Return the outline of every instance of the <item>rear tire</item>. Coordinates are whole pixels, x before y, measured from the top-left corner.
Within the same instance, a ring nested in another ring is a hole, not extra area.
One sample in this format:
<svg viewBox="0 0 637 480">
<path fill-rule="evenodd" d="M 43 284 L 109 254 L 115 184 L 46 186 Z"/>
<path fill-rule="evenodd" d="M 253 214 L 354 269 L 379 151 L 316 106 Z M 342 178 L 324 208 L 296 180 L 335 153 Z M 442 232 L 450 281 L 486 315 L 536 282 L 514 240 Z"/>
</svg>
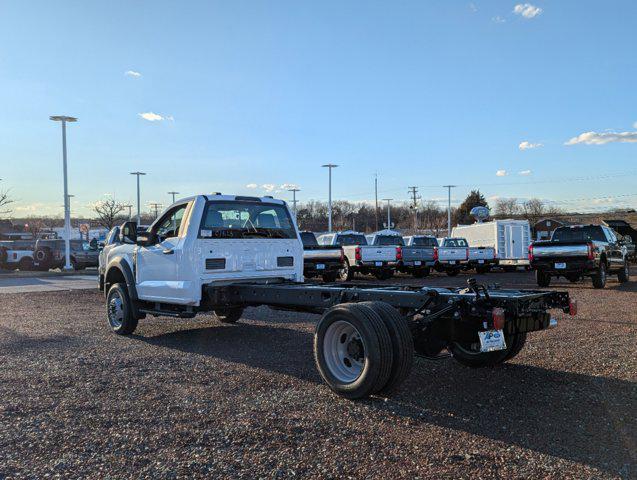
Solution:
<svg viewBox="0 0 637 480">
<path fill-rule="evenodd" d="M 229 324 L 235 323 L 241 318 L 244 309 L 241 307 L 230 307 L 226 308 L 221 308 L 214 310 L 213 314 L 219 322 Z"/>
<path fill-rule="evenodd" d="M 413 363 L 414 344 L 412 335 L 407 320 L 397 310 L 387 303 L 378 301 L 373 302 L 364 302 L 363 304 L 371 307 L 382 319 L 389 333 L 392 342 L 393 356 L 391 371 L 389 379 L 386 384 L 378 393 L 382 395 L 386 395 L 394 391 L 400 386 L 410 373 Z"/>
<path fill-rule="evenodd" d="M 625 283 L 629 281 L 630 279 L 630 269 L 629 264 L 627 260 L 625 260 L 623 269 L 618 272 L 618 279 L 619 283 Z"/>
<path fill-rule="evenodd" d="M 420 268 L 422 269 L 417 269 L 412 271 L 412 276 L 415 278 L 424 278 L 430 275 L 430 268 Z"/>
<path fill-rule="evenodd" d="M 393 271 L 393 270 L 388 269 L 384 269 L 379 271 L 374 272 L 374 276 L 379 280 L 387 280 L 393 277 L 394 272 Z"/>
<path fill-rule="evenodd" d="M 454 277 L 458 275 L 460 270 L 458 269 L 447 269 L 446 272 L 447 275 L 451 277 Z"/>
<path fill-rule="evenodd" d="M 351 399 L 364 398 L 381 390 L 388 382 L 392 368 L 393 348 L 389 333 L 382 318 L 368 305 L 347 303 L 338 305 L 328 310 L 317 324 L 314 337 L 314 355 L 317 368 L 321 376 L 331 390 L 343 397 Z"/>
<path fill-rule="evenodd" d="M 550 286 L 551 278 L 550 274 L 548 274 L 540 270 L 536 270 L 536 282 L 539 287 L 546 287 Z"/>
<path fill-rule="evenodd" d="M 34 263 L 32 258 L 28 257 L 23 257 L 18 263 L 18 269 L 21 271 L 30 271 L 34 270 Z"/>
<path fill-rule="evenodd" d="M 129 335 L 133 333 L 137 327 L 138 323 L 138 319 L 134 317 L 131 301 L 125 283 L 115 283 L 109 289 L 106 300 L 107 317 L 111 330 L 118 335 Z"/>
<path fill-rule="evenodd" d="M 339 279 L 342 281 L 351 281 L 354 275 L 354 273 L 351 269 L 349 262 L 346 258 L 345 261 L 343 265 L 343 267 L 339 272 Z"/>
<path fill-rule="evenodd" d="M 480 266 L 476 267 L 476 273 L 479 274 L 485 274 L 490 272 L 490 267 L 483 266 Z"/>
<path fill-rule="evenodd" d="M 592 281 L 594 289 L 602 289 L 606 286 L 607 272 L 605 261 L 602 260 L 598 268 L 597 272 L 592 277 Z"/>
<path fill-rule="evenodd" d="M 526 340 L 526 334 L 515 334 L 510 336 L 505 334 L 506 349 L 493 352 L 481 352 L 471 350 L 469 345 L 453 342 L 449 344 L 449 351 L 452 353 L 454 360 L 463 365 L 473 368 L 491 367 L 502 363 L 516 356 L 522 349 Z M 479 343 L 477 337 L 475 341 Z"/>
<path fill-rule="evenodd" d="M 338 277 L 338 272 L 330 272 L 322 274 L 322 278 L 323 282 L 330 283 L 336 282 L 336 281 Z"/>
</svg>

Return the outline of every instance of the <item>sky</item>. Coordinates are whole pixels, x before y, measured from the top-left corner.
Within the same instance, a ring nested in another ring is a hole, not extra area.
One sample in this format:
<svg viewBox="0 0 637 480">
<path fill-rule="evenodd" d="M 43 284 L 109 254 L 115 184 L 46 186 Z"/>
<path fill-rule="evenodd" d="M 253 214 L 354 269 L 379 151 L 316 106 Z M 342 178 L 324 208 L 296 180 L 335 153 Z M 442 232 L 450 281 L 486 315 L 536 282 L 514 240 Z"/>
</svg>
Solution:
<svg viewBox="0 0 637 480">
<path fill-rule="evenodd" d="M 374 176 L 378 174 L 379 198 L 409 199 L 408 187 L 417 185 L 423 200 L 447 201 L 443 185 L 454 184 L 453 203 L 459 203 L 473 187 L 480 189 L 493 205 L 497 198 L 539 198 L 569 210 L 592 211 L 614 207 L 637 207 L 637 57 L 635 53 L 637 1 L 544 1 L 522 2 L 497 0 L 332 1 L 264 0 L 192 1 L 47 1 L 0 0 L 0 190 L 10 190 L 14 216 L 63 214 L 61 127 L 48 119 L 50 115 L 71 115 L 80 119 L 68 127 L 69 190 L 74 213 L 88 214 L 92 203 L 111 197 L 123 202 L 135 201 L 135 178 L 128 173 L 142 170 L 142 210 L 151 202 L 170 203 L 169 191 L 180 191 L 181 196 L 218 191 L 229 194 L 274 195 L 289 201 L 291 185 L 299 186 L 298 200 L 327 200 L 327 162 L 340 165 L 333 172 L 333 200 L 372 201 Z"/>
</svg>

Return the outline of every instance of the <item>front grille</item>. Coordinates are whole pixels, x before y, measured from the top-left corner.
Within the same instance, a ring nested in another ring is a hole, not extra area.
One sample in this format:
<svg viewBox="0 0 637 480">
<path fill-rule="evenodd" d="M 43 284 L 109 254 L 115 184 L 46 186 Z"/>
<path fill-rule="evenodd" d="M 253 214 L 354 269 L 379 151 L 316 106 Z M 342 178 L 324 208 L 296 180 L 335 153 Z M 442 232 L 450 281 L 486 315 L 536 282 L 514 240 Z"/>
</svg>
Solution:
<svg viewBox="0 0 637 480">
<path fill-rule="evenodd" d="M 210 270 L 225 269 L 226 262 L 226 258 L 209 258 L 205 260 L 205 266 L 206 270 Z"/>
<path fill-rule="evenodd" d="M 285 256 L 287 257 L 278 257 L 277 260 L 277 266 L 280 267 L 292 267 L 294 264 L 294 258 L 290 256 Z"/>
</svg>

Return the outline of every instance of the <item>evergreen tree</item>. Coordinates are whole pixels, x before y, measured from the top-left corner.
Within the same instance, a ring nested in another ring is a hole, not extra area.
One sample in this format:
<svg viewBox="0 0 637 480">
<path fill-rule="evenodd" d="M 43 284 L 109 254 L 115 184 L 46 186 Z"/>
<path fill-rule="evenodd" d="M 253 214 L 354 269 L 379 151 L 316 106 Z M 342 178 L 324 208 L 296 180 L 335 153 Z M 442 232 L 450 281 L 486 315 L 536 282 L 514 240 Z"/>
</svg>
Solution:
<svg viewBox="0 0 637 480">
<path fill-rule="evenodd" d="M 488 203 L 485 198 L 480 192 L 479 190 L 472 190 L 460 206 L 456 210 L 454 214 L 454 223 L 457 225 L 466 225 L 474 223 L 474 219 L 470 214 L 471 209 L 477 206 L 483 206 L 489 208 Z"/>
</svg>

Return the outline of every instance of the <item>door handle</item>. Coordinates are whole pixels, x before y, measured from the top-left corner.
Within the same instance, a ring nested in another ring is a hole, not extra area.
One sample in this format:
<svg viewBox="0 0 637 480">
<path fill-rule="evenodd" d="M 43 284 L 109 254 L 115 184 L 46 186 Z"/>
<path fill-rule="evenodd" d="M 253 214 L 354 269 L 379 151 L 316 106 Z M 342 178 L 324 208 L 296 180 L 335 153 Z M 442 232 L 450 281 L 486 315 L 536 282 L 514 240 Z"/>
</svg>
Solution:
<svg viewBox="0 0 637 480">
<path fill-rule="evenodd" d="M 174 250 L 172 249 L 164 249 L 162 252 L 163 254 L 170 255 L 174 254 Z"/>
</svg>

